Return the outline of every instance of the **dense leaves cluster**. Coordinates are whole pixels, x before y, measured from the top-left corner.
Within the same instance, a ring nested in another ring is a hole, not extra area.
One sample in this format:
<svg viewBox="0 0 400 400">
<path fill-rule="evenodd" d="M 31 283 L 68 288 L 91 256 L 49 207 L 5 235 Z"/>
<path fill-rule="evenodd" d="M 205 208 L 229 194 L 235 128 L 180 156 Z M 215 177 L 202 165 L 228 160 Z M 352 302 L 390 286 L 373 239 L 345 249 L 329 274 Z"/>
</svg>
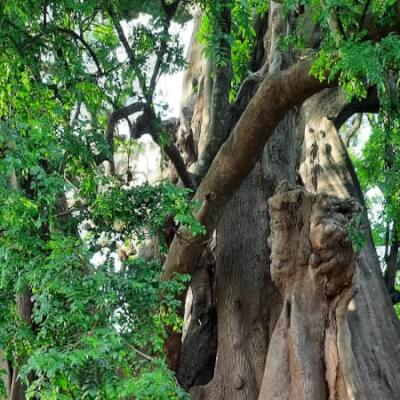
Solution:
<svg viewBox="0 0 400 400">
<path fill-rule="evenodd" d="M 34 1 L 3 1 L 0 6 L 0 170 L 0 339 L 1 357 L 22 380 L 28 398 L 55 399 L 114 399 L 118 398 L 165 399 L 184 398 L 185 394 L 178 388 L 164 361 L 162 353 L 167 328 L 180 329 L 181 322 L 175 313 L 176 295 L 185 285 L 185 276 L 165 284 L 160 282 L 161 259 L 143 260 L 133 251 L 119 260 L 116 250 L 123 245 L 139 245 L 144 239 L 161 231 L 167 217 L 175 218 L 175 223 L 188 226 L 200 234 L 203 228 L 194 220 L 188 192 L 163 183 L 156 186 L 144 185 L 139 187 L 125 186 L 106 167 L 113 157 L 113 141 L 104 134 L 111 113 L 135 101 L 147 101 L 153 108 L 154 82 L 160 74 L 173 72 L 184 64 L 179 41 L 169 32 L 165 7 L 159 2 L 83 2 L 66 0 L 50 2 Z M 161 53 L 161 57 L 154 72 L 154 59 Z M 162 112 L 155 103 L 155 113 Z M 131 45 L 124 48 L 124 39 Z"/>
</svg>

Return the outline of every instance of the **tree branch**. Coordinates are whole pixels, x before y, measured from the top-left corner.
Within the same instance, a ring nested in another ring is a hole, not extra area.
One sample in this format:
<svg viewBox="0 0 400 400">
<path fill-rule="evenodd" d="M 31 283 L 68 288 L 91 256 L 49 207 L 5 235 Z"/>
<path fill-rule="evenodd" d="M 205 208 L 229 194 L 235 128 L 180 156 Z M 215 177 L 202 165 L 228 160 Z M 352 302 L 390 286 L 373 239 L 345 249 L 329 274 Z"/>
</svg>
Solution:
<svg viewBox="0 0 400 400">
<path fill-rule="evenodd" d="M 163 279 L 171 279 L 175 273 L 192 273 L 203 250 L 208 235 L 215 229 L 225 206 L 247 175 L 251 172 L 262 153 L 265 144 L 272 135 L 277 125 L 291 107 L 302 104 L 304 100 L 328 86 L 326 82 L 322 83 L 309 75 L 310 63 L 303 60 L 286 71 L 274 73 L 264 80 L 242 115 L 229 137 L 219 151 L 195 194 L 194 199 L 203 202 L 203 205 L 197 214 L 197 218 L 207 229 L 207 235 L 193 237 L 189 231 L 183 230 L 177 235 L 172 243 L 164 266 Z"/>
<path fill-rule="evenodd" d="M 221 16 L 221 31 L 220 50 L 227 56 L 226 64 L 216 63 L 215 68 L 215 77 L 213 83 L 210 110 L 211 117 L 204 149 L 199 157 L 196 170 L 196 174 L 200 179 L 204 177 L 218 151 L 226 139 L 230 120 L 230 115 L 229 94 L 231 87 L 232 74 L 231 51 L 231 46 L 228 39 L 231 29 L 231 12 L 229 6 L 229 1 L 226 0 L 222 6 Z"/>
<path fill-rule="evenodd" d="M 379 112 L 380 105 L 377 91 L 377 87 L 370 87 L 368 91 L 367 97 L 361 100 L 357 99 L 346 105 L 341 111 L 333 120 L 335 127 L 339 130 L 342 125 L 353 115 L 357 113 L 375 113 Z"/>
<path fill-rule="evenodd" d="M 117 32 L 117 34 L 123 46 L 128 57 L 129 63 L 134 69 L 138 77 L 139 83 L 144 95 L 147 92 L 146 87 L 146 81 L 143 75 L 140 70 L 136 67 L 135 62 L 135 56 L 133 51 L 131 47 L 128 42 L 127 38 L 123 30 L 119 20 L 117 16 L 114 12 L 111 5 L 106 8 L 109 15 Z"/>
<path fill-rule="evenodd" d="M 161 43 L 160 48 L 158 52 L 156 61 L 150 81 L 148 93 L 149 100 L 151 100 L 153 96 L 157 80 L 159 76 L 160 71 L 163 59 L 167 49 L 167 39 L 164 37 L 168 35 L 170 24 L 171 19 L 167 17 L 164 23 L 163 35 L 164 39 L 161 39 Z"/>
<path fill-rule="evenodd" d="M 367 0 L 363 10 L 362 16 L 361 16 L 359 24 L 359 32 L 361 32 L 364 24 L 367 13 L 371 3 L 371 0 Z"/>
<path fill-rule="evenodd" d="M 171 20 L 175 14 L 180 1 L 180 0 L 176 1 L 171 4 L 167 4 L 164 0 L 160 0 L 165 13 L 165 18 L 162 25 L 164 25 L 160 48 L 157 54 L 157 57 L 153 71 L 150 81 L 148 95 L 150 101 L 152 99 L 156 84 L 160 71 L 162 64 L 163 58 L 166 52 L 168 40 L 166 38 L 169 32 Z"/>
<path fill-rule="evenodd" d="M 350 146 L 350 142 L 356 133 L 360 128 L 362 123 L 362 116 L 364 116 L 360 113 L 357 113 L 354 118 L 350 127 L 345 131 L 343 135 L 343 139 L 344 143 L 347 148 Z"/>
<path fill-rule="evenodd" d="M 96 54 L 89 44 L 86 41 L 83 37 L 83 36 L 79 34 L 72 30 L 64 28 L 58 27 L 55 30 L 61 33 L 65 34 L 71 37 L 82 44 L 94 62 L 98 71 L 98 75 L 103 75 L 104 73 L 100 62 Z"/>
<path fill-rule="evenodd" d="M 386 267 L 384 278 L 385 283 L 390 295 L 391 295 L 393 299 L 393 295 L 396 291 L 395 285 L 396 281 L 396 275 L 399 267 L 398 263 L 398 259 L 399 249 L 400 244 L 396 227 L 396 223 L 394 221 L 394 226 L 392 232 L 392 239 L 389 253 L 387 257 L 385 257 Z"/>
<path fill-rule="evenodd" d="M 109 161 L 111 164 L 111 173 L 113 173 L 114 163 L 114 133 L 116 126 L 121 119 L 127 118 L 131 115 L 137 112 L 143 111 L 146 106 L 144 103 L 139 102 L 133 103 L 120 109 L 114 110 L 109 117 L 105 133 L 105 138 L 108 145 L 111 156 L 109 156 L 103 152 L 95 156 L 95 161 L 97 165 L 101 164 L 105 161 Z"/>
<path fill-rule="evenodd" d="M 160 130 L 166 130 L 162 122 L 158 120 L 153 110 L 148 107 L 144 111 L 143 115 L 139 117 L 131 129 L 131 133 L 133 137 L 138 138 L 146 133 L 150 134 L 154 142 L 158 144 L 171 161 L 175 168 L 178 175 L 185 187 L 195 189 L 195 183 L 192 175 L 188 171 L 185 163 L 176 145 L 170 140 L 166 143 L 163 144 L 159 133 Z"/>
<path fill-rule="evenodd" d="M 328 24 L 330 32 L 337 46 L 339 46 L 343 38 L 345 38 L 345 33 L 339 17 L 335 8 L 331 8 L 327 6 L 324 0 L 321 0 L 321 4 L 323 8 L 326 8 L 329 14 L 328 20 Z"/>
<path fill-rule="evenodd" d="M 128 117 L 133 114 L 139 112 L 144 111 L 147 105 L 141 102 L 136 102 L 138 103 L 133 103 L 120 109 L 113 111 L 109 117 L 105 137 L 106 135 L 106 140 L 111 149 L 113 148 L 113 141 L 115 128 L 118 122 L 123 119 Z"/>
</svg>

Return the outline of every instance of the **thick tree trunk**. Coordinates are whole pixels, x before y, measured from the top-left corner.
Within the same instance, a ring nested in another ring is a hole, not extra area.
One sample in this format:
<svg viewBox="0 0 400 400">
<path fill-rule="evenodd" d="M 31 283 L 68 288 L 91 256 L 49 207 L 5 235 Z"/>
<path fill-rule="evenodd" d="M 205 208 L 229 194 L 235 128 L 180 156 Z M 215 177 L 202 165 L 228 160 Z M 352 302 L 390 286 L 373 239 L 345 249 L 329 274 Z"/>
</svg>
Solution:
<svg viewBox="0 0 400 400">
<path fill-rule="evenodd" d="M 356 293 L 349 305 L 347 318 L 349 329 L 352 359 L 354 380 L 359 382 L 353 398 L 367 400 L 384 399 L 393 400 L 398 398 L 400 391 L 400 333 L 399 324 L 383 281 L 382 274 L 371 235 L 367 218 L 365 213 L 362 229 L 366 238 L 366 242 L 357 260 Z M 362 204 L 364 203 L 358 181 L 345 147 L 334 124 L 334 119 L 343 108 L 343 98 L 336 89 L 322 92 L 305 103 L 303 113 L 305 124 L 301 128 L 304 139 L 300 173 L 305 186 L 310 192 L 323 192 L 345 198 L 354 197 Z"/>
<path fill-rule="evenodd" d="M 258 165 L 227 206 L 223 217 L 217 229 L 217 281 L 218 351 L 213 380 L 206 387 L 196 387 L 191 391 L 193 399 L 221 400 L 226 399 L 256 399 L 261 383 L 263 367 L 269 340 L 277 315 L 271 315 L 280 305 L 280 297 L 271 283 L 267 267 L 269 254 L 266 244 L 268 235 L 266 197 L 262 183 L 263 179 L 261 165 Z"/>
<path fill-rule="evenodd" d="M 264 123 L 266 135 L 270 136 L 272 123 L 259 113 L 247 113 L 238 124 L 218 156 L 213 171 L 218 166 L 224 172 L 217 176 L 210 174 L 208 178 L 221 184 L 211 189 L 205 183 L 198 192 L 201 201 L 210 190 L 218 197 L 210 207 L 225 210 L 217 226 L 216 270 L 217 285 L 211 301 L 207 290 L 200 284 L 200 294 L 195 301 L 204 307 L 192 306 L 192 325 L 196 319 L 196 313 L 202 316 L 196 326 L 209 327 L 213 324 L 202 323 L 205 314 L 198 310 L 214 310 L 207 305 L 217 303 L 218 345 L 214 372 L 209 370 L 214 349 L 204 357 L 204 343 L 210 331 L 196 337 L 192 334 L 185 337 L 178 376 L 185 377 L 186 387 L 194 385 L 190 392 L 193 400 L 336 399 L 384 399 L 395 400 L 400 392 L 398 373 L 400 365 L 399 328 L 384 286 L 367 220 L 363 223 L 367 238 L 367 244 L 358 258 L 355 279 L 355 298 L 345 283 L 335 295 L 325 296 L 323 288 L 307 275 L 304 287 L 314 288 L 304 295 L 298 283 L 288 290 L 280 286 L 285 302 L 285 308 L 270 275 L 270 252 L 266 241 L 271 232 L 267 203 L 280 180 L 285 179 L 291 184 L 302 183 L 310 193 L 325 192 L 341 198 L 354 197 L 363 205 L 362 195 L 353 168 L 332 121 L 346 105 L 345 98 L 336 91 L 326 91 L 306 103 L 301 112 L 291 111 L 278 126 L 265 147 L 260 161 L 228 202 L 230 188 L 223 188 L 225 177 L 244 173 L 240 168 L 230 169 L 230 161 L 223 165 L 225 155 L 233 153 L 240 157 L 237 134 L 240 129 L 249 133 L 260 129 Z M 260 30 L 265 33 L 263 65 L 258 74 L 273 74 L 290 63 L 286 55 L 282 55 L 276 45 L 280 29 L 285 29 L 280 20 L 281 5 L 273 2 L 270 10 L 268 30 Z M 199 96 L 192 98 L 192 106 L 187 131 L 204 133 L 208 123 L 209 110 L 203 90 L 207 68 L 198 69 L 191 67 L 200 82 Z M 199 257 L 196 240 L 189 242 L 179 261 L 186 269 Z M 337 275 L 349 283 L 353 269 L 352 256 L 344 244 L 347 252 L 346 263 L 336 260 L 349 274 Z M 192 369 L 202 365 L 205 357 L 207 373 L 199 380 L 193 379 Z M 257 101 L 272 101 L 259 95 L 264 92 L 262 87 L 249 109 L 261 110 Z M 256 137 L 249 134 L 243 147 L 247 150 L 258 143 Z M 205 210 L 205 223 L 214 228 L 214 210 L 208 218 Z M 170 272 L 168 268 L 176 261 L 175 247 L 169 256 L 173 262 L 167 263 L 166 276 Z M 289 360 L 285 349 L 289 344 L 295 357 Z M 196 157 L 200 151 L 201 134 L 197 134 Z M 204 279 L 194 278 L 194 283 L 208 281 L 207 275 L 201 272 Z M 280 99 L 281 93 L 273 90 L 265 92 Z M 288 331 L 288 320 L 298 335 Z M 302 158 L 296 163 L 297 153 L 302 148 Z M 278 331 L 270 338 L 279 317 Z M 290 240 L 286 246 L 290 253 Z M 261 148 L 253 153 L 259 155 Z"/>
<path fill-rule="evenodd" d="M 347 224 L 350 220 L 353 211 L 359 209 L 353 201 L 330 198 L 325 195 L 313 195 L 300 187 L 290 191 L 286 182 L 278 186 L 277 193 L 269 200 L 271 220 L 271 274 L 284 299 L 284 306 L 270 343 L 262 388 L 259 396 L 260 400 L 296 399 L 301 400 L 350 399 L 353 392 L 351 382 L 346 382 L 351 373 L 341 361 L 341 357 L 349 350 L 340 337 L 345 335 L 344 317 L 346 308 L 353 294 L 352 281 L 355 268 L 355 255 L 350 241 L 347 237 Z"/>
<path fill-rule="evenodd" d="M 257 399 L 261 385 L 269 341 L 282 307 L 281 297 L 271 279 L 269 268 L 270 252 L 267 242 L 270 232 L 268 205 L 268 198 L 273 194 L 278 181 L 285 179 L 294 184 L 296 155 L 295 146 L 294 113 L 290 113 L 278 126 L 276 134 L 265 148 L 262 160 L 255 168 L 226 207 L 223 217 L 217 229 L 217 277 L 218 355 L 213 380 L 205 387 L 195 387 L 191 392 L 193 399 L 219 400 L 238 399 Z"/>
</svg>

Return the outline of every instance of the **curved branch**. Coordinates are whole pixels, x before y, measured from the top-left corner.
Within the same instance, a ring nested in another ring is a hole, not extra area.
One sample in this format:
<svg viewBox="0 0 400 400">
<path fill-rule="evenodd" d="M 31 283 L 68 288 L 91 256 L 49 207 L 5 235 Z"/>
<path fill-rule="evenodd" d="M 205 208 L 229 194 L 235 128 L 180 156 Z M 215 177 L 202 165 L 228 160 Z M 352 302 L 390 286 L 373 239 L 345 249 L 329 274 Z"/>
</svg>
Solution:
<svg viewBox="0 0 400 400">
<path fill-rule="evenodd" d="M 163 279 L 171 279 L 175 273 L 192 273 L 202 252 L 208 236 L 216 226 L 225 206 L 235 191 L 254 167 L 262 153 L 265 144 L 272 135 L 277 125 L 291 107 L 302 104 L 304 100 L 328 86 L 326 82 L 322 83 L 310 76 L 309 71 L 310 65 L 308 61 L 302 61 L 285 71 L 276 73 L 265 79 L 245 110 L 229 137 L 216 156 L 195 195 L 195 200 L 202 201 L 203 205 L 196 216 L 207 229 L 208 235 L 201 237 L 194 237 L 186 230 L 177 235 L 172 243 L 164 266 Z"/>
<path fill-rule="evenodd" d="M 166 130 L 163 126 L 163 122 L 160 122 L 155 115 L 152 109 L 147 108 L 144 111 L 143 115 L 139 117 L 131 129 L 131 135 L 136 138 L 138 138 L 146 133 L 150 134 L 154 142 L 158 144 L 170 160 L 175 168 L 177 173 L 183 184 L 186 188 L 194 189 L 195 185 L 193 177 L 188 171 L 185 163 L 176 145 L 172 141 L 168 141 L 168 143 L 162 143 L 159 132 L 159 128 Z"/>
<path fill-rule="evenodd" d="M 353 115 L 357 113 L 378 113 L 380 106 L 377 89 L 376 87 L 371 87 L 368 91 L 367 97 L 360 100 L 356 99 L 351 102 L 344 107 L 339 114 L 332 119 L 334 123 L 337 130 Z"/>
<path fill-rule="evenodd" d="M 113 148 L 113 141 L 115 128 L 118 122 L 123 119 L 127 118 L 131 115 L 144 110 L 147 105 L 141 102 L 136 102 L 138 103 L 133 103 L 120 109 L 118 109 L 112 112 L 108 120 L 105 136 L 108 143 L 111 149 Z"/>
<path fill-rule="evenodd" d="M 357 113 L 354 118 L 352 122 L 350 127 L 344 132 L 343 136 L 343 140 L 346 147 L 348 148 L 350 145 L 351 140 L 360 128 L 362 123 L 362 118 L 363 114 L 361 113 Z"/>
<path fill-rule="evenodd" d="M 96 156 L 95 157 L 96 164 L 98 165 L 106 161 L 109 161 L 111 165 L 111 171 L 113 171 L 114 165 L 113 158 L 114 160 L 114 134 L 116 126 L 121 119 L 127 118 L 131 115 L 137 112 L 143 111 L 146 106 L 144 103 L 138 102 L 137 103 L 133 103 L 120 109 L 114 110 L 109 117 L 105 133 L 105 138 L 109 148 L 109 152 L 110 156 L 104 153 L 103 152 Z"/>
<path fill-rule="evenodd" d="M 104 73 L 99 60 L 96 54 L 89 44 L 86 41 L 83 37 L 83 36 L 79 34 L 72 30 L 65 28 L 57 27 L 56 30 L 61 33 L 65 34 L 71 37 L 80 43 L 81 43 L 95 63 L 99 75 L 103 75 Z"/>
</svg>

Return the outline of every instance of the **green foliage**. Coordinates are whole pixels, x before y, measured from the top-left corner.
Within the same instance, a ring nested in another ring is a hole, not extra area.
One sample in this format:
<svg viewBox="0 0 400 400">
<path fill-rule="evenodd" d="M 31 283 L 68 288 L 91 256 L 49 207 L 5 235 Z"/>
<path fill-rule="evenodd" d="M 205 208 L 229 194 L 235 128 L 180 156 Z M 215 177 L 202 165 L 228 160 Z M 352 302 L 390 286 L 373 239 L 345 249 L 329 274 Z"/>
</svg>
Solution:
<svg viewBox="0 0 400 400">
<path fill-rule="evenodd" d="M 354 161 L 359 178 L 364 192 L 377 188 L 382 195 L 383 199 L 383 205 L 381 198 L 374 202 L 369 206 L 373 207 L 378 205 L 381 208 L 382 212 L 376 215 L 373 221 L 373 235 L 376 245 L 384 246 L 387 226 L 400 221 L 400 189 L 398 183 L 400 179 L 400 165 L 399 158 L 395 155 L 399 153 L 400 145 L 400 129 L 399 120 L 392 114 L 393 119 L 384 123 L 384 116 L 382 115 L 376 120 L 372 120 L 372 133 L 367 143 L 364 148 L 360 158 L 354 157 Z"/>
<path fill-rule="evenodd" d="M 111 141 L 104 135 L 111 112 L 137 101 L 146 102 L 158 115 L 164 110 L 154 102 L 153 82 L 160 75 L 177 71 L 185 65 L 178 37 L 169 31 L 169 13 L 174 2 L 146 1 L 3 0 L 0 4 L 0 198 L 0 348 L 27 385 L 27 398 L 47 400 L 78 399 L 112 399 L 170 400 L 187 398 L 166 366 L 163 349 L 167 328 L 177 332 L 183 325 L 176 311 L 181 306 L 176 296 L 187 286 L 188 277 L 180 276 L 169 282 L 160 282 L 161 260 L 143 260 L 133 251 L 116 261 L 120 246 L 138 246 L 149 236 L 161 238 L 161 250 L 166 249 L 162 234 L 167 220 L 190 229 L 194 235 L 204 235 L 204 228 L 193 215 L 198 205 L 190 201 L 191 192 L 163 182 L 156 185 L 127 186 L 107 173 L 102 162 L 111 159 L 115 150 L 134 151 L 136 144 L 122 140 Z M 385 223 L 399 221 L 399 158 L 384 159 L 381 154 L 399 153 L 399 118 L 388 98 L 387 74 L 391 70 L 400 70 L 400 37 L 393 34 L 378 42 L 367 40 L 359 23 L 365 4 L 338 0 L 324 2 L 288 0 L 283 4 L 288 15 L 304 4 L 312 7 L 315 19 L 326 36 L 312 71 L 320 79 L 338 80 L 349 96 L 364 97 L 368 85 L 378 85 L 383 111 L 357 168 L 365 190 L 377 185 L 385 196 Z M 250 70 L 256 40 L 255 21 L 267 11 L 268 2 L 259 0 L 182 1 L 175 16 L 178 21 L 186 20 L 185 4 L 200 3 L 204 14 L 200 37 L 205 46 L 205 52 L 219 68 L 232 64 L 233 74 L 231 100 Z M 371 5 L 377 26 L 391 22 L 398 2 L 374 0 Z M 27 295 L 32 303 L 32 325 L 23 318 L 15 301 Z M 331 11 L 338 11 L 343 30 L 339 41 L 328 31 Z M 357 251 L 363 243 L 356 219 L 349 224 L 349 236 Z M 295 33 L 282 38 L 281 49 L 304 46 L 304 40 Z M 230 29 L 220 22 L 228 11 L 231 17 Z M 169 140 L 164 132 L 158 132 L 161 144 Z M 131 47 L 125 48 L 124 38 Z"/>
<path fill-rule="evenodd" d="M 365 97 L 367 93 L 366 88 L 375 85 L 380 86 L 384 84 L 385 74 L 392 69 L 398 69 L 400 65 L 399 51 L 400 43 L 400 37 L 396 34 L 391 34 L 378 41 L 371 40 L 367 36 L 368 32 L 364 29 L 365 15 L 365 4 L 361 2 L 352 2 L 340 0 L 324 1 L 310 0 L 301 3 L 312 6 L 313 18 L 322 28 L 325 34 L 315 62 L 310 73 L 321 80 L 338 81 L 350 98 L 355 97 L 360 98 Z M 377 26 L 392 25 L 397 12 L 397 3 L 392 1 L 388 2 L 374 1 L 372 5 L 373 15 L 372 13 L 373 23 Z M 298 2 L 286 1 L 286 7 L 293 10 L 297 7 Z"/>
<path fill-rule="evenodd" d="M 224 13 L 229 12 L 232 3 L 221 0 L 214 1 L 208 0 L 201 3 L 204 14 L 202 20 L 202 24 L 198 36 L 198 40 L 205 45 L 204 50 L 204 55 L 212 59 L 215 64 L 223 67 L 228 65 L 231 59 L 230 48 L 232 41 L 232 37 L 230 32 L 226 32 L 226 28 L 225 23 L 222 22 Z"/>
<path fill-rule="evenodd" d="M 366 241 L 365 235 L 363 233 L 360 229 L 361 223 L 363 218 L 362 214 L 357 214 L 352 217 L 347 227 L 348 237 L 348 239 L 351 241 L 353 249 L 356 253 L 359 253 L 362 249 Z"/>
<path fill-rule="evenodd" d="M 63 231 L 52 233 L 47 229 L 49 218 L 41 217 L 41 204 L 24 196 L 19 190 L 9 191 L 0 197 L 0 229 L 3 233 L 0 240 L 1 284 L 0 296 L 5 310 L 0 321 L 0 344 L 26 379 L 31 372 L 35 377 L 28 391 L 28 398 L 55 399 L 64 398 L 113 399 L 142 395 L 146 381 L 146 398 L 182 399 L 185 395 L 177 389 L 171 375 L 166 369 L 162 354 L 163 343 L 166 336 L 165 325 L 180 330 L 181 323 L 175 312 L 177 305 L 176 294 L 185 287 L 186 276 L 171 282 L 160 282 L 161 264 L 157 261 L 145 261 L 133 256 L 124 261 L 123 266 L 117 269 L 112 254 L 107 249 L 105 262 L 97 266 L 90 263 L 97 250 L 95 242 L 86 242 Z M 120 193 L 109 195 L 99 194 L 93 204 L 93 221 L 99 221 L 98 229 L 113 225 L 113 218 L 124 217 L 129 223 L 120 234 L 119 240 L 127 239 L 133 232 L 147 229 L 148 224 L 161 227 L 162 213 L 169 213 L 182 223 L 190 223 L 193 218 L 185 201 L 186 193 L 173 193 L 173 187 L 140 187 L 130 191 L 125 199 Z M 35 332 L 18 320 L 14 302 L 15 294 L 28 285 L 34 306 L 32 315 Z M 124 208 L 120 200 L 130 200 L 142 208 Z M 151 215 L 155 202 L 161 214 Z M 144 359 L 136 349 L 150 355 L 151 359 Z M 139 211 L 137 218 L 130 221 L 129 216 L 133 217 Z M 118 210 L 111 216 L 107 210 Z M 146 204 L 140 204 L 153 195 Z M 160 390 L 164 392 L 163 397 L 159 397 Z M 16 360 L 26 360 L 20 364 Z"/>
<path fill-rule="evenodd" d="M 146 2 L 42 1 L 4 0 L 0 5 L 0 218 L 0 348 L 27 385 L 27 398 L 47 400 L 72 399 L 186 399 L 187 395 L 178 387 L 162 353 L 167 329 L 180 330 L 182 323 L 176 312 L 178 306 L 177 295 L 187 286 L 187 277 L 181 275 L 171 282 L 160 282 L 161 260 L 142 260 L 133 252 L 116 262 L 116 255 L 121 245 L 137 244 L 150 235 L 161 235 L 167 218 L 173 218 L 177 224 L 191 228 L 195 234 L 203 233 L 203 228 L 193 216 L 194 206 L 190 201 L 190 192 L 165 183 L 154 186 L 127 187 L 115 177 L 110 177 L 99 160 L 110 159 L 115 148 L 124 146 L 123 141 L 110 143 L 104 135 L 109 115 L 112 111 L 138 100 L 148 100 L 154 59 L 163 48 L 159 74 L 175 72 L 184 65 L 180 42 L 165 27 L 165 10 L 159 1 Z M 148 13 L 145 24 L 135 21 L 124 31 L 132 49 L 134 63 L 121 53 L 122 45 L 117 25 L 144 12 Z M 32 303 L 32 325 L 21 317 L 15 299 L 23 295 L 28 296 Z M 128 151 L 134 151 L 135 144 L 130 143 Z"/>
<path fill-rule="evenodd" d="M 264 15 L 268 8 L 268 2 L 264 1 L 254 0 L 240 1 L 236 0 L 233 5 L 232 12 L 232 66 L 233 70 L 232 89 L 230 95 L 231 101 L 235 98 L 240 85 L 248 74 L 251 67 L 251 63 L 256 42 L 255 19 L 259 16 Z"/>
<path fill-rule="evenodd" d="M 210 1 L 201 2 L 204 14 L 200 31 L 198 37 L 199 41 L 205 46 L 204 51 L 205 55 L 213 60 L 216 65 L 225 66 L 232 63 L 233 76 L 232 81 L 232 89 L 230 95 L 230 100 L 234 99 L 241 84 L 251 68 L 251 62 L 256 42 L 255 19 L 265 13 L 268 9 L 268 2 L 259 0 L 254 0 Z M 224 32 L 222 29 L 221 17 L 225 7 L 231 10 L 231 27 L 230 32 Z M 229 46 L 221 45 L 225 41 Z"/>
</svg>

